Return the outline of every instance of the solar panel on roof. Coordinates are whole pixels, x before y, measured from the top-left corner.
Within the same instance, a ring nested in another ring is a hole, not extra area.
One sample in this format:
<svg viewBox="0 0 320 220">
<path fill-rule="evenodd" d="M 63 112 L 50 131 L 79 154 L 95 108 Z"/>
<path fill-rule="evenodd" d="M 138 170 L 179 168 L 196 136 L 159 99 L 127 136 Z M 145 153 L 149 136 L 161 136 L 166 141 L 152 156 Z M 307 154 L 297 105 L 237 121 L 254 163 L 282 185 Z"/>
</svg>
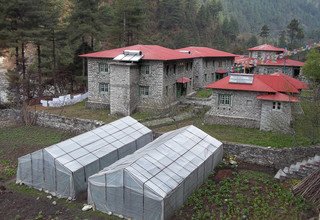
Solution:
<svg viewBox="0 0 320 220">
<path fill-rule="evenodd" d="M 140 61 L 143 57 L 142 52 L 138 50 L 125 50 L 123 53 L 115 57 L 113 60 L 118 61 L 129 61 L 136 62 Z"/>
<path fill-rule="evenodd" d="M 244 84 L 252 84 L 253 82 L 253 75 L 245 74 L 247 75 L 242 74 L 238 74 L 236 75 L 231 75 L 229 81 L 229 83 Z"/>
</svg>

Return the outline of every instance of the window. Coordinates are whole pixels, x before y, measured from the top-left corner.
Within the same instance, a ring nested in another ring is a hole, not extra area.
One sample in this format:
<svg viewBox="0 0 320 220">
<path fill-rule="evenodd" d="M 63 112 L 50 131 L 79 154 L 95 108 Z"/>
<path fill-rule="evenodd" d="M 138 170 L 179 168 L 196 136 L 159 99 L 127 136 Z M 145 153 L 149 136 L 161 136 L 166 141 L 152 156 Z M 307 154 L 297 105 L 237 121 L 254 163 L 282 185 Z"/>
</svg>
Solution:
<svg viewBox="0 0 320 220">
<path fill-rule="evenodd" d="M 168 95 L 168 86 L 165 87 L 165 93 L 167 97 Z"/>
<path fill-rule="evenodd" d="M 193 62 L 190 62 L 190 66 L 189 67 L 191 71 L 193 67 Z"/>
<path fill-rule="evenodd" d="M 173 90 L 173 94 L 175 97 L 176 84 L 174 83 L 172 87 L 173 88 L 172 92 Z"/>
<path fill-rule="evenodd" d="M 215 61 L 214 60 L 212 61 L 213 67 L 215 67 Z"/>
<path fill-rule="evenodd" d="M 169 65 L 166 65 L 166 74 L 168 77 L 170 66 Z"/>
<path fill-rule="evenodd" d="M 101 94 L 105 94 L 109 92 L 109 84 L 107 83 L 99 83 L 99 93 Z"/>
<path fill-rule="evenodd" d="M 139 94 L 142 96 L 149 96 L 149 86 L 140 86 L 139 89 Z"/>
<path fill-rule="evenodd" d="M 106 63 L 99 63 L 99 73 L 100 73 L 104 74 L 109 72 L 109 65 Z"/>
<path fill-rule="evenodd" d="M 150 66 L 148 65 L 145 65 L 141 66 L 141 73 L 144 74 L 149 74 L 150 72 Z"/>
<path fill-rule="evenodd" d="M 222 61 L 220 60 L 218 64 L 219 67 L 222 67 Z"/>
<path fill-rule="evenodd" d="M 205 60 L 205 66 L 208 67 L 208 60 Z"/>
<path fill-rule="evenodd" d="M 189 63 L 186 63 L 186 71 L 188 71 L 189 67 Z"/>
<path fill-rule="evenodd" d="M 207 82 L 207 74 L 204 74 L 205 82 Z"/>
<path fill-rule="evenodd" d="M 231 95 L 227 94 L 219 94 L 218 97 L 218 104 L 221 105 L 231 105 Z"/>
<path fill-rule="evenodd" d="M 173 68 L 173 73 L 176 74 L 176 65 L 174 65 Z"/>
<path fill-rule="evenodd" d="M 280 110 L 281 108 L 281 102 L 273 102 L 273 109 L 276 110 Z"/>
</svg>

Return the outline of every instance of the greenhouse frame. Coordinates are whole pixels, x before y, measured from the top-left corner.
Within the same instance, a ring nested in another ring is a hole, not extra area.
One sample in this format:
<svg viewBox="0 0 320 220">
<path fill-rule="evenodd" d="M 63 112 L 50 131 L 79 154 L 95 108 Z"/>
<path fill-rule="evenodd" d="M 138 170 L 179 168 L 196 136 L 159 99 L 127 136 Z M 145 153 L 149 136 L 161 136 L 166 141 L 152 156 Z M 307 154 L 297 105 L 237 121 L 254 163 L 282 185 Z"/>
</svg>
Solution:
<svg viewBox="0 0 320 220">
<path fill-rule="evenodd" d="M 77 195 L 87 189 L 87 181 L 89 177 L 118 160 L 132 153 L 138 149 L 144 146 L 153 140 L 153 134 L 151 130 L 139 123 L 134 119 L 130 117 L 126 117 L 95 129 L 62 142 L 21 157 L 18 160 L 17 183 L 23 183 L 27 185 L 38 189 L 42 189 L 50 193 L 59 197 L 70 198 L 75 199 Z"/>
<path fill-rule="evenodd" d="M 93 176 L 89 177 L 88 184 L 88 203 L 92 205 L 96 209 L 109 214 L 121 215 L 127 218 L 134 219 L 168 219 L 173 215 L 175 210 L 179 209 L 193 192 L 197 188 L 202 185 L 214 168 L 221 162 L 223 155 L 223 150 L 222 143 L 194 126 L 189 126 L 170 132 L 166 133 L 144 147 L 138 150 L 133 154 L 121 159 Z"/>
</svg>

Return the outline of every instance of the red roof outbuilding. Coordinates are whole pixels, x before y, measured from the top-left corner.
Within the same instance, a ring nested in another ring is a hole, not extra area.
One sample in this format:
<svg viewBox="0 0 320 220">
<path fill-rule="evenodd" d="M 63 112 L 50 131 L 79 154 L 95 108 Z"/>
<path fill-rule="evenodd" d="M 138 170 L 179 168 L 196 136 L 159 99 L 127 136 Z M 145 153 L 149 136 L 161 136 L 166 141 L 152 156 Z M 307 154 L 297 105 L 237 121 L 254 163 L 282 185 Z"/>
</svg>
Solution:
<svg viewBox="0 0 320 220">
<path fill-rule="evenodd" d="M 241 91 L 252 91 L 257 92 L 268 93 L 270 94 L 266 94 L 260 95 L 256 98 L 263 100 L 288 101 L 293 102 L 297 102 L 299 98 L 287 95 L 289 93 L 293 94 L 297 94 L 301 91 L 299 90 L 308 88 L 307 84 L 300 81 L 282 73 L 275 73 L 270 75 L 251 75 L 253 78 L 252 83 L 238 83 L 230 82 L 230 76 L 224 78 L 218 81 L 209 84 L 206 88 L 213 89 L 230 90 Z"/>
<path fill-rule="evenodd" d="M 285 52 L 285 49 L 283 48 L 278 48 L 274 46 L 268 44 L 264 44 L 262 45 L 261 45 L 254 47 L 248 49 L 248 51 L 262 51 L 277 52 Z"/>
</svg>

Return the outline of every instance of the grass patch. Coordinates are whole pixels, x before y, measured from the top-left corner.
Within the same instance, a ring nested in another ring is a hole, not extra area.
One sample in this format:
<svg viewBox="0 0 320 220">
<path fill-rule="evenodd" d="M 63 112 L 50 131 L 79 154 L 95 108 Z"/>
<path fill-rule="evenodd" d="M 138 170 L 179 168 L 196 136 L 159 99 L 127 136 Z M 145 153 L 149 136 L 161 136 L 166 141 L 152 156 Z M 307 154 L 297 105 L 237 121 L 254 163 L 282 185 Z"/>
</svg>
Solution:
<svg viewBox="0 0 320 220">
<path fill-rule="evenodd" d="M 300 197 L 294 197 L 289 188 L 287 183 L 280 183 L 274 180 L 272 176 L 264 173 L 253 171 L 243 171 L 234 172 L 232 177 L 224 179 L 218 183 L 210 177 L 205 184 L 191 195 L 187 201 L 185 207 L 178 211 L 176 216 L 179 218 L 191 219 L 300 219 L 302 213 L 307 213 L 312 208 Z"/>
<path fill-rule="evenodd" d="M 16 127 L 12 127 L 0 128 L 0 180 L 6 180 L 10 178 L 15 175 L 17 162 L 18 157 L 22 156 L 42 148 L 62 141 L 73 136 L 73 134 L 55 129 L 41 127 L 35 126 L 20 126 Z"/>
<path fill-rule="evenodd" d="M 110 111 L 107 109 L 90 109 L 85 107 L 85 101 L 72 105 L 56 108 L 50 108 L 39 106 L 34 106 L 30 107 L 31 110 L 44 111 L 52 114 L 61 115 L 66 117 L 75 118 L 80 118 L 85 119 L 102 121 L 108 123 L 117 119 L 119 118 L 113 115 L 110 115 Z"/>
<path fill-rule="evenodd" d="M 298 133 L 295 137 L 289 134 L 285 134 L 274 132 L 269 132 L 261 131 L 257 129 L 222 125 L 210 125 L 204 124 L 201 119 L 191 119 L 164 126 L 153 128 L 154 131 L 162 133 L 177 129 L 178 128 L 190 125 L 194 125 L 201 129 L 210 135 L 216 138 L 221 141 L 225 141 L 245 144 L 249 144 L 267 147 L 280 148 L 298 146 L 308 146 L 311 144 L 310 140 L 302 134 Z"/>
<path fill-rule="evenodd" d="M 208 89 L 201 89 L 196 92 L 196 97 L 199 98 L 209 98 L 212 94 L 212 90 Z"/>
</svg>

